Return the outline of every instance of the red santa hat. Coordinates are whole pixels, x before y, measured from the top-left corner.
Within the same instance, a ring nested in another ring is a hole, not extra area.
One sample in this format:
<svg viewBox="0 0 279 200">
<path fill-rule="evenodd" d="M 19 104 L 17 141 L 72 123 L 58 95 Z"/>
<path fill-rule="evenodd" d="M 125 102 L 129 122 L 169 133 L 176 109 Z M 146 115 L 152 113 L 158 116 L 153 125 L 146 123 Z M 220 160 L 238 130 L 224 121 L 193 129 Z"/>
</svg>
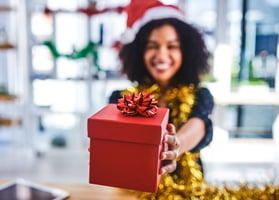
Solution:
<svg viewBox="0 0 279 200">
<path fill-rule="evenodd" d="M 123 44 L 127 44 L 133 41 L 135 37 L 135 36 L 142 26 L 153 20 L 168 18 L 174 18 L 178 19 L 182 21 L 185 21 L 185 17 L 183 11 L 178 8 L 177 6 L 171 5 L 166 5 L 161 2 L 157 0 L 131 0 L 130 4 L 125 8 L 125 10 L 127 14 L 127 29 L 123 35 L 121 40 Z"/>
</svg>

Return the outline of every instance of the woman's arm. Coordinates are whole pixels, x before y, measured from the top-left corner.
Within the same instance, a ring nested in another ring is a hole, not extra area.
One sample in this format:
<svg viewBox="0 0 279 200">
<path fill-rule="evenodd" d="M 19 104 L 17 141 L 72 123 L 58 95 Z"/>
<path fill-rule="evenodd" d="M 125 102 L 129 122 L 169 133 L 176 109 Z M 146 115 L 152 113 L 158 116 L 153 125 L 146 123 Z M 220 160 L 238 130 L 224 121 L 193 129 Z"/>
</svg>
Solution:
<svg viewBox="0 0 279 200">
<path fill-rule="evenodd" d="M 172 124 L 168 124 L 167 129 L 168 133 L 165 135 L 164 142 L 164 146 L 165 146 L 164 150 L 161 155 L 161 159 L 162 159 L 164 164 L 163 165 L 161 169 L 161 173 L 164 174 L 173 172 L 176 168 L 176 159 L 182 154 L 187 151 L 189 151 L 198 145 L 205 135 L 205 124 L 203 120 L 199 118 L 194 117 L 194 118 L 189 119 L 176 133 L 175 128 Z"/>
<path fill-rule="evenodd" d="M 176 132 L 173 125 L 168 125 L 168 134 L 164 137 L 165 146 L 167 146 L 162 153 L 161 159 L 166 163 L 162 168 L 161 173 L 169 173 L 173 172 L 176 168 L 176 161 L 177 157 L 187 151 L 198 151 L 209 144 L 211 142 L 213 133 L 212 124 L 210 117 L 213 109 L 213 98 L 208 89 L 202 88 L 197 94 L 197 102 L 192 111 L 187 122 Z M 168 160 L 168 162 L 165 161 Z"/>
<path fill-rule="evenodd" d="M 194 117 L 190 119 L 177 131 L 176 136 L 179 141 L 180 146 L 178 150 L 179 155 L 180 155 L 185 152 L 191 150 L 199 144 L 201 140 L 205 137 L 205 133 L 206 129 L 205 128 L 205 124 L 203 120 L 199 118 L 195 117 Z"/>
</svg>

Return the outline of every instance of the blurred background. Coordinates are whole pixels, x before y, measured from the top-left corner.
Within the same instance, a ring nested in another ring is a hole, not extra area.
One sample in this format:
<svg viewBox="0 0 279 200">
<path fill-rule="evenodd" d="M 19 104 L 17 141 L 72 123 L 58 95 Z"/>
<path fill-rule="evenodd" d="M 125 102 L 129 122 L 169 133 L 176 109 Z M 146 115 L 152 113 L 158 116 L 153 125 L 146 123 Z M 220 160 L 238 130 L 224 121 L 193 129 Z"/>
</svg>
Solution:
<svg viewBox="0 0 279 200">
<path fill-rule="evenodd" d="M 120 72 L 120 64 L 118 58 L 117 42 L 124 31 L 126 14 L 119 12 L 120 8 L 128 4 L 128 0 L 0 0 L 0 179 L 13 179 L 17 177 L 50 182 L 88 183 L 88 150 L 89 141 L 86 125 L 88 118 L 108 103 L 108 97 L 113 90 L 126 88 L 130 83 Z M 202 83 L 212 91 L 216 103 L 212 117 L 214 124 L 214 138 L 212 144 L 202 151 L 205 168 L 205 178 L 210 184 L 232 183 L 244 181 L 255 183 L 279 183 L 279 177 L 279 59 L 278 53 L 279 17 L 279 0 L 161 0 L 167 4 L 175 4 L 185 11 L 188 22 L 199 28 L 203 35 L 211 55 L 211 71 Z"/>
</svg>

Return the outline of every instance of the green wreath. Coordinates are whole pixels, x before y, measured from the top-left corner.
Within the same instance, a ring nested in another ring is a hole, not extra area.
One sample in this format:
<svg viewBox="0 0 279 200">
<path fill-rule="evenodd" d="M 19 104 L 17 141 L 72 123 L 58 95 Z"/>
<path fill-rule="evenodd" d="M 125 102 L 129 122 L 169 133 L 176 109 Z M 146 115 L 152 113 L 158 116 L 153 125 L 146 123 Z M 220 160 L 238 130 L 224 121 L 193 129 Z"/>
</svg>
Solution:
<svg viewBox="0 0 279 200">
<path fill-rule="evenodd" d="M 73 51 L 71 54 L 63 54 L 59 53 L 55 45 L 52 41 L 46 41 L 42 44 L 48 47 L 51 52 L 51 53 L 55 60 L 56 59 L 60 57 L 65 57 L 70 59 L 77 60 L 82 58 L 86 58 L 89 55 L 93 55 L 93 62 L 96 67 L 99 72 L 101 69 L 98 62 L 99 58 L 97 47 L 97 44 L 93 43 L 95 42 L 90 41 L 85 47 L 78 51 L 74 50 Z"/>
</svg>

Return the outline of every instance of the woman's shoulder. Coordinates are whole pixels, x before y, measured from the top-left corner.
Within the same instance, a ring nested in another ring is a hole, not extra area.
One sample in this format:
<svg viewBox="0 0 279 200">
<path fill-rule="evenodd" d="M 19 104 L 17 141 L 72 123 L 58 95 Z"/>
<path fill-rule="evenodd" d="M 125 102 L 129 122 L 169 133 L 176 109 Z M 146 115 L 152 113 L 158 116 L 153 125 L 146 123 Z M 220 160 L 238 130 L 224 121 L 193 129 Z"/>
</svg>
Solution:
<svg viewBox="0 0 279 200">
<path fill-rule="evenodd" d="M 199 96 L 205 98 L 212 98 L 213 100 L 213 97 L 209 89 L 205 87 L 201 87 L 197 89 L 197 96 Z"/>
<path fill-rule="evenodd" d="M 209 110 L 212 110 L 214 105 L 214 100 L 213 96 L 208 88 L 202 87 L 198 89 L 196 95 L 197 101 L 196 103 L 198 107 L 205 109 L 205 108 Z"/>
</svg>

